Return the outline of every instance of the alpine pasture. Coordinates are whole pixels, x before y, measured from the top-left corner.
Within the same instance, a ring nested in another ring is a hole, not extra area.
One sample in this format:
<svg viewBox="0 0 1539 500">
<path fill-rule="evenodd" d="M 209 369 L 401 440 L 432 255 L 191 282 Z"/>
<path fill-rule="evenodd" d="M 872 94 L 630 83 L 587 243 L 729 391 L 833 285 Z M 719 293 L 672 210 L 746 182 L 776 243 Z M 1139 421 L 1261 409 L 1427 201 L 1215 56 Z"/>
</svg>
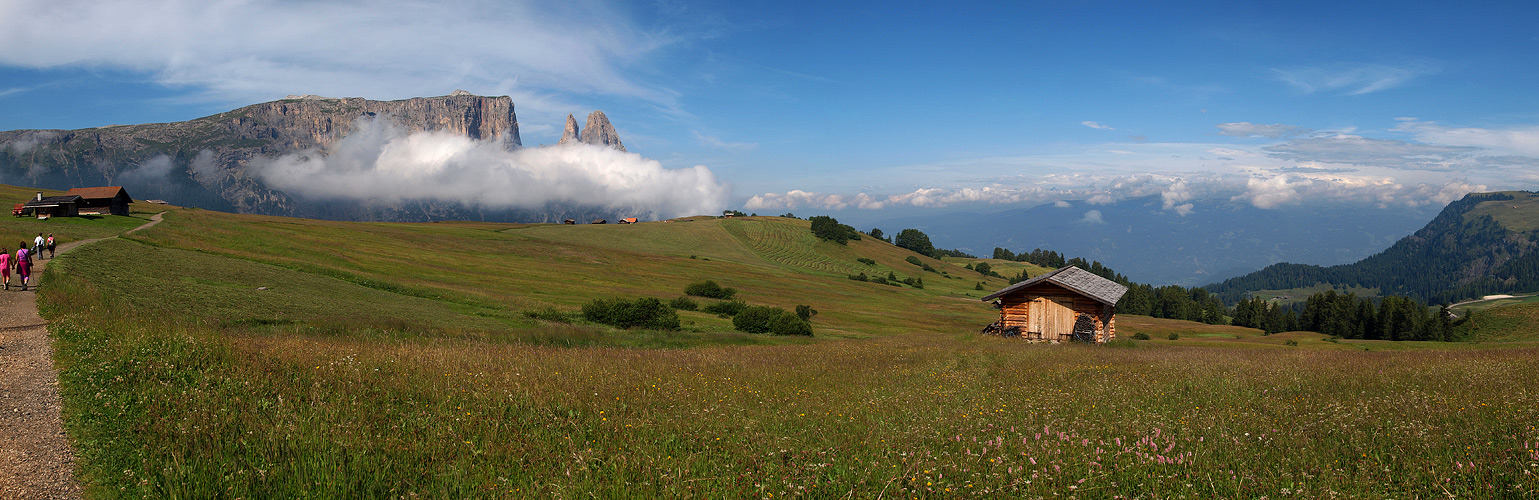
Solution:
<svg viewBox="0 0 1539 500">
<path fill-rule="evenodd" d="M 39 301 L 55 339 L 67 424 L 90 498 L 1382 498 L 1539 496 L 1539 392 L 1539 346 L 1531 336 L 1484 344 L 1333 342 L 1303 331 L 1263 337 L 1257 330 L 1120 316 L 1117 346 L 1036 345 L 976 335 L 997 313 L 977 298 L 1008 283 L 964 268 L 964 261 L 923 259 L 936 273 L 904 261 L 913 253 L 867 237 L 844 246 L 812 238 L 806 221 L 780 218 L 702 218 L 631 225 L 394 224 L 348 223 L 238 215 L 172 207 L 154 228 L 76 249 L 49 266 Z M 677 298 L 688 284 L 709 279 L 731 287 L 749 304 L 815 308 L 813 339 L 735 333 L 728 318 L 684 310 L 680 331 L 619 330 L 582 321 L 575 312 L 591 298 Z M 116 234 L 140 219 L 81 221 L 74 234 Z M 849 280 L 861 273 L 923 278 L 924 289 Z M 6 220 L 0 234 L 29 234 L 58 221 Z M 1155 340 L 1126 340 L 1141 331 Z"/>
</svg>

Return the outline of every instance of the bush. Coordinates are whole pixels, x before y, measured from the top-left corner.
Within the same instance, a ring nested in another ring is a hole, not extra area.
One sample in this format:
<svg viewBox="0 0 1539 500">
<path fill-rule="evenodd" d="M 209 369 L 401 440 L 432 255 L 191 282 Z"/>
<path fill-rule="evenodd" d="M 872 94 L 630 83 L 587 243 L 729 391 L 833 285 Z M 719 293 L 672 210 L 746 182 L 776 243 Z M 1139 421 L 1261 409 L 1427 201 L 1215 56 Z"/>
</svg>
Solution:
<svg viewBox="0 0 1539 500">
<path fill-rule="evenodd" d="M 714 281 L 708 280 L 703 282 L 693 283 L 689 285 L 685 288 L 685 293 L 688 295 L 720 299 L 730 299 L 734 297 L 736 293 L 735 288 L 726 287 L 722 287 Z"/>
<path fill-rule="evenodd" d="M 797 315 L 778 307 L 760 306 L 749 306 L 734 317 L 733 324 L 735 329 L 750 333 L 769 333 L 777 335 L 797 335 L 812 336 L 811 324 L 801 319 Z"/>
<path fill-rule="evenodd" d="M 832 241 L 841 245 L 846 245 L 848 240 L 860 240 L 861 236 L 857 230 L 850 226 L 838 223 L 837 219 L 827 216 L 814 216 L 809 218 L 811 222 L 811 231 L 820 239 Z"/>
<path fill-rule="evenodd" d="M 1290 339 L 1290 340 L 1285 340 L 1284 345 L 1289 346 L 1297 346 L 1298 342 L 1295 340 Z"/>
<path fill-rule="evenodd" d="M 740 300 L 729 300 L 710 304 L 703 307 L 701 311 L 708 313 L 726 316 L 734 316 L 738 314 L 747 307 L 746 303 Z"/>
<path fill-rule="evenodd" d="M 905 261 L 914 265 L 918 266 L 922 266 L 925 264 L 917 257 L 912 255 L 905 258 Z"/>
<path fill-rule="evenodd" d="M 869 281 L 869 277 L 863 272 L 856 275 L 850 275 L 848 278 L 852 280 L 866 282 L 864 281 Z"/>
<path fill-rule="evenodd" d="M 1179 334 L 1177 333 L 1171 333 L 1167 336 L 1168 340 L 1178 340 L 1179 338 Z"/>
<path fill-rule="evenodd" d="M 1131 339 L 1138 340 L 1150 340 L 1150 337 L 1144 333 L 1140 332 L 1132 335 Z"/>
<path fill-rule="evenodd" d="M 655 298 L 643 298 L 631 300 L 617 298 L 613 299 L 595 299 L 582 306 L 582 315 L 587 320 L 623 328 L 636 327 L 659 330 L 677 330 L 681 323 L 676 312 Z"/>
<path fill-rule="evenodd" d="M 523 316 L 533 319 L 559 323 L 571 323 L 573 320 L 573 314 L 565 311 L 561 311 L 553 307 L 546 307 L 541 309 L 523 311 Z"/>
<path fill-rule="evenodd" d="M 678 297 L 669 302 L 670 307 L 676 310 L 683 310 L 694 311 L 698 309 L 698 302 L 688 297 Z"/>
<path fill-rule="evenodd" d="M 972 268 L 981 274 L 986 275 L 991 275 L 991 266 L 985 262 L 981 262 Z"/>
<path fill-rule="evenodd" d="M 877 263 L 873 259 L 863 257 L 855 259 L 859 262 L 866 265 L 874 265 Z"/>
<path fill-rule="evenodd" d="M 819 313 L 809 305 L 797 305 L 795 309 L 797 317 L 805 321 L 810 321 L 811 317 Z"/>
</svg>

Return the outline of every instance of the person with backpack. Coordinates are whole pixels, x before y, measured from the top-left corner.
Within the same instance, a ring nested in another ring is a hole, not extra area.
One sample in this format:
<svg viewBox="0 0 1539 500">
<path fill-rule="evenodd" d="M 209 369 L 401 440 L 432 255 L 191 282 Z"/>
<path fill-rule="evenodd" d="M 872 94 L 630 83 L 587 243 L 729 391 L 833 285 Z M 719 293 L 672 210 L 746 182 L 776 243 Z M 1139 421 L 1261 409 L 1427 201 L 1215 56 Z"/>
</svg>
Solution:
<svg viewBox="0 0 1539 500">
<path fill-rule="evenodd" d="M 50 233 L 46 240 L 46 246 L 48 250 L 49 255 L 49 259 L 54 258 L 56 245 L 56 241 L 54 235 Z"/>
<path fill-rule="evenodd" d="M 29 254 L 38 258 L 41 259 L 41 252 L 45 245 L 45 240 L 41 232 L 37 236 L 34 240 L 34 244 Z"/>
<path fill-rule="evenodd" d="M 16 265 L 17 274 L 22 283 L 22 291 L 27 291 L 29 283 L 31 264 L 31 255 L 28 250 L 25 242 L 21 242 L 16 255 Z"/>
</svg>

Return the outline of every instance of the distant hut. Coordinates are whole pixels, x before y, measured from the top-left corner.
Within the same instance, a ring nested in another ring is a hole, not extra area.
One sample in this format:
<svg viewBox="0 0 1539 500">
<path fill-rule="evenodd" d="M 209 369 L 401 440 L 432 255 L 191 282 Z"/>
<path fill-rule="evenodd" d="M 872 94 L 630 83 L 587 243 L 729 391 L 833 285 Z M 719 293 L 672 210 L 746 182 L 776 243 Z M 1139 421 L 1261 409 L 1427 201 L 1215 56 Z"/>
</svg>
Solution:
<svg viewBox="0 0 1539 500">
<path fill-rule="evenodd" d="M 623 218 L 618 221 L 621 224 L 636 224 L 638 221 L 638 219 L 634 217 L 627 218 Z"/>
<path fill-rule="evenodd" d="M 605 219 L 595 219 L 591 221 L 591 224 L 606 224 L 609 222 Z"/>
<path fill-rule="evenodd" d="M 573 219 L 565 219 L 562 224 L 573 225 L 577 222 Z"/>
<path fill-rule="evenodd" d="M 107 186 L 103 187 L 72 188 L 65 194 L 70 195 L 78 195 L 81 199 L 78 210 L 80 214 L 92 214 L 129 215 L 129 204 L 134 202 L 122 186 Z"/>
<path fill-rule="evenodd" d="M 44 196 L 38 192 L 36 198 L 22 205 L 21 213 L 34 215 L 40 218 L 77 216 L 82 202 L 82 196 L 70 194 L 55 196 Z"/>
<path fill-rule="evenodd" d="M 1022 338 L 1035 341 L 1080 341 L 1102 343 L 1115 339 L 1115 304 L 1126 291 L 1127 287 L 1073 266 L 1068 266 L 1012 285 L 984 297 L 984 301 L 998 300 L 1001 316 L 996 329 L 1008 335 L 1018 334 Z"/>
</svg>

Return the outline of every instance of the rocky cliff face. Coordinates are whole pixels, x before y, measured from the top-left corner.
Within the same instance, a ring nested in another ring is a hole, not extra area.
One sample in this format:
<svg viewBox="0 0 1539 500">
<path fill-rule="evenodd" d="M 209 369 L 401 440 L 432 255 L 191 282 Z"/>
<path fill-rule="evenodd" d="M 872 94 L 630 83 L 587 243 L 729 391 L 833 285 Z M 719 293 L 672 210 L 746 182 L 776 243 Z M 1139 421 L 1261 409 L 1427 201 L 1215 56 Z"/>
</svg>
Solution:
<svg viewBox="0 0 1539 500">
<path fill-rule="evenodd" d="M 573 115 L 569 114 L 567 118 L 562 137 L 557 144 L 562 145 L 572 143 L 581 142 L 581 138 L 578 126 Z"/>
<path fill-rule="evenodd" d="M 593 111 L 587 118 L 587 122 L 582 131 L 581 142 L 588 144 L 608 146 L 622 151 L 626 151 L 614 128 L 602 111 Z"/>
<path fill-rule="evenodd" d="M 280 192 L 269 189 L 245 170 L 253 159 L 329 147 L 353 130 L 361 117 L 385 118 L 408 131 L 446 131 L 481 140 L 498 140 L 509 150 L 522 147 L 513 101 L 508 96 L 488 97 L 457 91 L 451 95 L 390 101 L 310 96 L 296 96 L 183 122 L 115 126 L 75 130 L 21 130 L 0 132 L 0 182 L 61 189 L 97 185 L 125 185 L 139 198 L 164 196 L 178 203 L 229 211 L 286 215 L 311 215 L 299 203 Z"/>
</svg>

